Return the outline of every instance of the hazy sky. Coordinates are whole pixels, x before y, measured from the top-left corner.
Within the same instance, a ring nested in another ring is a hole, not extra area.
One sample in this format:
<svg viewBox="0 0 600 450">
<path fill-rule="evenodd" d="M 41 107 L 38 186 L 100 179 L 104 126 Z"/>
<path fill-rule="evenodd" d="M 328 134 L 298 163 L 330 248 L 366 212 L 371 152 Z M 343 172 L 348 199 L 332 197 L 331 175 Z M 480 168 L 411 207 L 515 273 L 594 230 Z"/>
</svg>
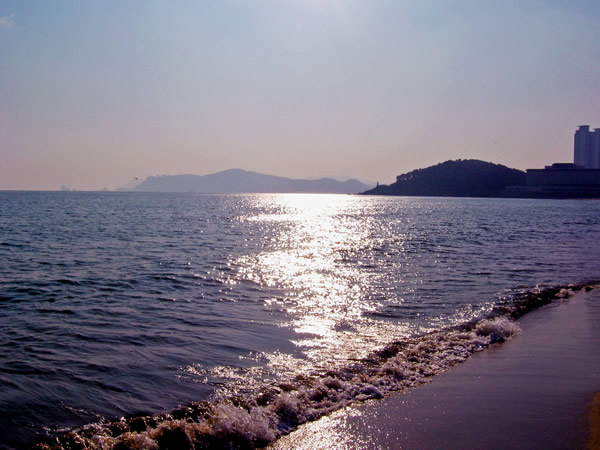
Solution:
<svg viewBox="0 0 600 450">
<path fill-rule="evenodd" d="M 390 184 L 397 174 L 451 159 L 477 158 L 523 169 L 558 162 L 572 162 L 573 133 L 578 124 L 600 127 L 600 2 L 596 0 L 489 0 L 393 0 L 154 1 L 150 0 L 86 1 L 0 0 L 0 189 L 57 189 L 63 184 L 80 189 L 115 188 L 147 175 L 189 173 L 204 174 L 235 167 L 291 177 L 348 176 Z"/>
</svg>

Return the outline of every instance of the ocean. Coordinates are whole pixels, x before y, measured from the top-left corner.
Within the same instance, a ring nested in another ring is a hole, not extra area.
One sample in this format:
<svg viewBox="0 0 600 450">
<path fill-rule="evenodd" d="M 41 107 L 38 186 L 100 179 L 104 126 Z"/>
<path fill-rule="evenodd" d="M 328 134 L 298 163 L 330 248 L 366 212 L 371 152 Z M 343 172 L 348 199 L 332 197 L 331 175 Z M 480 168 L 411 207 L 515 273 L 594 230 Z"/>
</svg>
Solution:
<svg viewBox="0 0 600 450">
<path fill-rule="evenodd" d="M 119 443 L 150 447 L 166 443 L 160 439 L 196 439 L 244 446 L 262 445 L 312 419 L 350 403 L 418 385 L 479 350 L 518 331 L 509 316 L 533 298 L 562 295 L 569 285 L 600 281 L 600 204 L 596 201 L 504 199 L 389 197 L 303 194 L 170 194 L 111 192 L 0 192 L 0 448 L 24 447 L 66 435 L 107 448 Z"/>
</svg>

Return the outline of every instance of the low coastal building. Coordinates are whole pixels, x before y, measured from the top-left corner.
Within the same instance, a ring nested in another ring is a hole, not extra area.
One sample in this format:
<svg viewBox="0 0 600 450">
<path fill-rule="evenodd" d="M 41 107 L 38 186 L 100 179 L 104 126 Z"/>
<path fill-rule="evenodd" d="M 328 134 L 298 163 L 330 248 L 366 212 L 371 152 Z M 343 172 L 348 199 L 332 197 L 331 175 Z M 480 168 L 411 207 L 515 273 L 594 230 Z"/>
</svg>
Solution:
<svg viewBox="0 0 600 450">
<path fill-rule="evenodd" d="M 587 169 L 579 165 L 568 163 L 556 163 L 541 169 L 528 169 L 526 173 L 528 195 L 534 197 L 557 198 L 600 198 L 600 169 Z"/>
<path fill-rule="evenodd" d="M 581 125 L 576 131 L 574 137 L 574 163 L 556 163 L 541 169 L 527 169 L 526 174 L 526 191 L 528 197 L 557 198 L 600 198 L 600 129 L 596 127 L 595 131 L 590 131 L 590 125 Z"/>
</svg>

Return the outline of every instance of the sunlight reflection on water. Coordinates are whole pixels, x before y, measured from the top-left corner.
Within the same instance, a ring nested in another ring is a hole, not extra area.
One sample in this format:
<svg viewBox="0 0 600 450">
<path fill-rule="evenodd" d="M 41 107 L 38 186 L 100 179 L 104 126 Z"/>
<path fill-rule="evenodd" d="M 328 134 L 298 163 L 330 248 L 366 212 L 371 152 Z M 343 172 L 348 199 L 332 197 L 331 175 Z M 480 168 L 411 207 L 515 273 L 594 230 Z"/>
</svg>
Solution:
<svg viewBox="0 0 600 450">
<path fill-rule="evenodd" d="M 283 222 L 287 224 L 278 235 L 272 236 L 272 245 L 256 255 L 242 257 L 235 262 L 241 268 L 242 276 L 259 284 L 272 287 L 282 287 L 289 293 L 287 297 L 270 300 L 267 306 L 282 308 L 291 318 L 289 325 L 302 337 L 294 341 L 310 361 L 310 366 L 327 368 L 333 359 L 343 361 L 353 358 L 359 358 L 372 349 L 374 344 L 380 344 L 388 341 L 392 332 L 397 335 L 403 331 L 397 325 L 374 320 L 364 313 L 376 311 L 377 305 L 368 299 L 371 281 L 378 274 L 363 268 L 367 263 L 358 261 L 357 250 L 370 244 L 369 237 L 373 232 L 369 215 L 365 215 L 363 198 L 348 196 L 308 195 L 279 195 L 268 197 L 270 210 L 277 209 L 281 214 L 269 214 L 253 216 L 247 219 L 265 224 Z M 281 365 L 280 356 L 266 355 L 272 364 L 276 357 Z"/>
</svg>

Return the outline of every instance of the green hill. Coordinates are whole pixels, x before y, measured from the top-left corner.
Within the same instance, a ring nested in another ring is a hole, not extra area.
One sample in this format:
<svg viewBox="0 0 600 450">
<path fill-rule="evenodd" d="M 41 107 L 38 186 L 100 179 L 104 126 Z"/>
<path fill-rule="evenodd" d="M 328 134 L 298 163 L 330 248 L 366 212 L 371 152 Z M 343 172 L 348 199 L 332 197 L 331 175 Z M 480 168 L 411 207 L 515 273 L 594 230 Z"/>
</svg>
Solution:
<svg viewBox="0 0 600 450">
<path fill-rule="evenodd" d="M 470 197 L 514 197 L 505 189 L 509 186 L 524 186 L 526 182 L 526 174 L 522 171 L 497 164 L 476 160 L 457 160 L 448 161 L 426 168 L 417 170 L 398 176 L 396 182 L 390 185 L 380 185 L 363 193 L 371 195 L 435 196 Z"/>
</svg>

